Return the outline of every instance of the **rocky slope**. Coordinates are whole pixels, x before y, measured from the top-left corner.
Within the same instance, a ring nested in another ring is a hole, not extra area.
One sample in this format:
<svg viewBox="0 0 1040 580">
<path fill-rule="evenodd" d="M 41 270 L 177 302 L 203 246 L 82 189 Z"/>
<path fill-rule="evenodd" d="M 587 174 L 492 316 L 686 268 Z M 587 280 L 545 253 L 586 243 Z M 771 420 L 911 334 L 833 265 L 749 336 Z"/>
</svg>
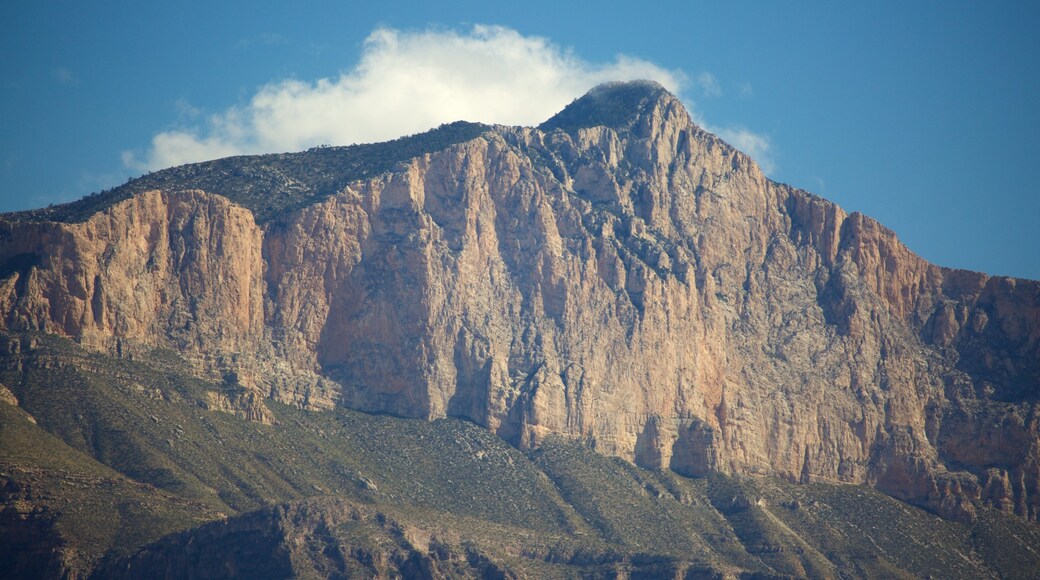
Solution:
<svg viewBox="0 0 1040 580">
<path fill-rule="evenodd" d="M 217 411 L 208 404 L 211 394 L 235 387 L 191 377 L 187 362 L 160 348 L 128 360 L 92 352 L 57 336 L 26 332 L 17 337 L 1 333 L 4 357 L 0 362 L 0 382 L 9 387 L 0 404 L 0 577 L 32 578 L 279 577 L 528 577 L 532 578 L 645 577 L 727 578 L 822 577 L 1032 577 L 1039 566 L 1040 526 L 984 506 L 973 523 L 946 521 L 861 485 L 794 484 L 767 477 L 682 477 L 668 470 L 646 470 L 555 436 L 525 454 L 472 422 L 449 419 L 427 421 L 361 413 L 341 408 L 316 413 L 269 401 L 272 421 L 267 425 Z"/>
<path fill-rule="evenodd" d="M 190 359 L 198 376 L 237 387 L 212 405 L 260 421 L 270 420 L 263 397 L 320 410 L 334 405 L 417 418 L 462 417 L 485 427 L 522 449 L 535 449 L 549 436 L 560 435 L 651 469 L 667 468 L 689 477 L 713 473 L 767 475 L 800 482 L 864 483 L 949 517 L 971 520 L 979 506 L 991 506 L 1035 521 L 1040 511 L 1040 283 L 939 268 L 918 258 L 877 222 L 797 189 L 768 180 L 748 157 L 694 125 L 679 101 L 652 82 L 599 86 L 538 128 L 455 126 L 380 151 L 381 173 L 358 169 L 359 149 L 332 148 L 288 156 L 240 158 L 160 172 L 66 210 L 9 216 L 0 223 L 0 328 L 11 332 L 40 331 L 71 337 L 90 349 L 126 358 L 159 346 Z"/>
</svg>

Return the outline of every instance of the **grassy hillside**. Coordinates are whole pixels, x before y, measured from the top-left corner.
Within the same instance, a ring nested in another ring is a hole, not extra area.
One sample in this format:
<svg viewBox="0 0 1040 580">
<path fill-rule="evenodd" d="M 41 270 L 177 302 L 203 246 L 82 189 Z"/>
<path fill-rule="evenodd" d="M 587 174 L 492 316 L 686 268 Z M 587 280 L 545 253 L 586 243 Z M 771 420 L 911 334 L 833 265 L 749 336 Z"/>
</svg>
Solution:
<svg viewBox="0 0 1040 580">
<path fill-rule="evenodd" d="M 173 530 L 192 527 L 217 518 L 219 514 L 206 505 L 133 480 L 70 447 L 60 439 L 37 426 L 25 412 L 11 405 L 0 403 L 0 571 L 0 576 L 27 577 L 48 577 L 59 573 L 63 568 L 82 569 L 92 567 L 100 556 L 111 550 L 114 555 L 124 554 L 134 547 L 154 541 Z"/>
<path fill-rule="evenodd" d="M 20 404 L 0 403 L 0 483 L 3 487 L 0 564 L 22 576 L 58 576 L 62 570 L 88 570 L 108 555 L 109 565 L 134 577 L 148 577 L 149 566 L 167 566 L 177 544 L 208 537 L 220 562 L 257 562 L 256 551 L 237 552 L 263 545 L 272 570 L 288 568 L 301 575 L 371 574 L 415 566 L 468 575 L 515 572 L 538 577 L 736 573 L 822 577 L 1028 577 L 1040 567 L 1040 528 L 1002 513 L 984 511 L 974 526 L 945 521 L 865 487 L 793 484 L 766 479 L 711 477 L 690 480 L 668 472 L 650 472 L 557 438 L 527 456 L 479 427 L 454 419 L 426 422 L 340 410 L 319 413 L 268 403 L 276 424 L 262 425 L 206 409 L 207 393 L 227 387 L 190 377 L 187 365 L 167 351 L 130 361 L 85 352 L 72 342 L 47 335 L 3 335 L 0 379 Z M 139 553 L 140 548 L 176 531 L 181 532 Z M 201 565 L 201 561 L 181 560 L 177 566 Z"/>
</svg>

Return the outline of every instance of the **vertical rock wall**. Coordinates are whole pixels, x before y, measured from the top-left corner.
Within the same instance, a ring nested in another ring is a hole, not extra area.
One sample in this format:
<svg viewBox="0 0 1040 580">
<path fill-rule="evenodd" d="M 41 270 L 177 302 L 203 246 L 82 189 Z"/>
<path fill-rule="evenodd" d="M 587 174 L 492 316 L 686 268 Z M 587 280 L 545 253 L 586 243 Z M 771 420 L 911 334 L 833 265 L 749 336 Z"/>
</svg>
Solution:
<svg viewBox="0 0 1040 580">
<path fill-rule="evenodd" d="M 115 352 L 129 344 L 175 347 L 211 375 L 232 371 L 273 398 L 319 408 L 332 404 L 415 417 L 464 416 L 524 448 L 555 435 L 581 440 L 608 454 L 694 476 L 712 471 L 779 476 L 790 480 L 867 483 L 950 516 L 969 517 L 980 501 L 1036 519 L 1040 502 L 1037 393 L 1040 389 L 1040 283 L 937 268 L 918 258 L 878 223 L 799 190 L 767 180 L 750 159 L 694 125 L 680 103 L 662 90 L 647 87 L 630 112 L 612 126 L 581 124 L 582 100 L 539 129 L 497 127 L 479 138 L 413 159 L 393 172 L 345 186 L 338 194 L 258 227 L 248 211 L 212 194 L 151 192 L 120 203 L 82 224 L 0 223 L 0 311 L 5 329 L 51 331 Z"/>
</svg>

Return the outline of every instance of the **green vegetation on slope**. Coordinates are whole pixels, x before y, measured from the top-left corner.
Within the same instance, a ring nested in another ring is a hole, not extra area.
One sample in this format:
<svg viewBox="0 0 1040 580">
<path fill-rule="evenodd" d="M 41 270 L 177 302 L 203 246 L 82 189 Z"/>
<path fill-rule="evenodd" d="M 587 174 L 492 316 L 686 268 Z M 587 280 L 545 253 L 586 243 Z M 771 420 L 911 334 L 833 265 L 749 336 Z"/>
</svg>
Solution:
<svg viewBox="0 0 1040 580">
<path fill-rule="evenodd" d="M 604 126 L 621 129 L 629 127 L 648 104 L 668 94 L 662 86 L 652 81 L 630 82 L 608 83 L 598 86 L 574 101 L 553 117 L 541 124 L 538 128 L 544 131 L 559 129 L 569 132 L 582 128 Z"/>
<path fill-rule="evenodd" d="M 232 157 L 160 170 L 129 181 L 122 186 L 88 196 L 78 201 L 42 209 L 8 214 L 5 219 L 36 221 L 80 222 L 116 203 L 145 191 L 174 189 L 178 190 L 197 189 L 224 196 L 252 211 L 258 224 L 271 221 L 283 214 L 306 206 L 339 192 L 347 184 L 391 171 L 400 163 L 473 139 L 488 130 L 488 125 L 459 121 L 419 134 L 381 143 L 331 147 L 327 146 L 317 147 L 303 152 Z"/>
<path fill-rule="evenodd" d="M 116 555 L 125 554 L 130 548 L 154 541 L 173 530 L 195 526 L 218 517 L 216 512 L 204 505 L 132 480 L 68 446 L 63 441 L 34 424 L 28 414 L 16 407 L 0 402 L 0 537 L 0 569 L 11 575 L 32 577 L 59 570 L 63 567 L 90 568 L 102 554 L 110 550 Z"/>
<path fill-rule="evenodd" d="M 528 456 L 475 425 L 452 419 L 428 422 L 340 410 L 316 413 L 267 402 L 277 423 L 267 426 L 206 409 L 207 393 L 227 387 L 191 377 L 188 366 L 172 353 L 159 351 L 132 361 L 86 352 L 71 341 L 41 334 L 1 335 L 0 382 L 19 398 L 19 407 L 0 402 L 0 477 L 3 487 L 0 562 L 43 576 L 92 568 L 106 553 L 117 569 L 131 560 L 117 560 L 168 533 L 181 531 L 178 542 L 190 540 L 193 526 L 212 520 L 213 545 L 236 546 L 226 535 L 243 526 L 261 542 L 296 572 L 400 570 L 412 560 L 459 573 L 510 571 L 541 577 L 739 573 L 823 577 L 1026 577 L 1040 567 L 1040 528 L 1005 514 L 984 511 L 974 526 L 945 521 L 863 486 L 793 485 L 773 480 L 713 476 L 691 480 L 669 472 L 650 472 L 566 440 L 552 439 Z M 143 570 L 165 559 L 159 543 L 133 562 Z M 241 514 L 285 502 L 296 505 L 240 521 Z M 29 546 L 61 545 L 59 553 L 29 551 Z M 280 514 L 311 513 L 317 523 Z M 257 558 L 250 547 L 240 558 Z"/>
<path fill-rule="evenodd" d="M 453 419 L 430 422 L 369 415 L 344 409 L 326 413 L 309 412 L 269 402 L 278 424 L 262 425 L 204 409 L 205 392 L 224 388 L 189 376 L 186 366 L 171 363 L 167 353 L 150 361 L 126 361 L 84 352 L 69 341 L 46 335 L 34 335 L 35 348 L 8 361 L 20 371 L 0 370 L 0 383 L 7 384 L 42 427 L 54 433 L 69 446 L 134 479 L 199 502 L 226 513 L 249 511 L 271 503 L 333 493 L 364 501 L 411 504 L 549 531 L 570 531 L 574 517 L 543 476 L 532 470 L 523 454 L 477 426 Z"/>
</svg>

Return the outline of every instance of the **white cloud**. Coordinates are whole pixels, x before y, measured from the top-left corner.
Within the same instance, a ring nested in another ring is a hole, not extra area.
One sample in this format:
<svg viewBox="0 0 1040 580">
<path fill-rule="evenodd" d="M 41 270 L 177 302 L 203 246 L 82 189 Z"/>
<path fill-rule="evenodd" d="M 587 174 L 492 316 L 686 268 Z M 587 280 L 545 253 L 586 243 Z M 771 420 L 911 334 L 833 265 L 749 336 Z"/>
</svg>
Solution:
<svg viewBox="0 0 1040 580">
<path fill-rule="evenodd" d="M 524 36 L 509 28 L 477 25 L 467 33 L 439 30 L 404 32 L 386 28 L 377 29 L 366 39 L 360 63 L 336 77 L 310 82 L 291 79 L 264 85 L 247 104 L 213 116 L 203 125 L 156 134 L 146 155 L 124 154 L 124 161 L 136 169 L 153 169 L 234 154 L 300 150 L 323 143 L 335 145 L 379 141 L 426 130 L 446 122 L 465 120 L 506 124 L 538 124 L 596 84 L 610 80 L 653 79 L 677 93 L 685 80 L 681 72 L 668 70 L 644 60 L 621 55 L 608 64 L 592 64 L 542 38 Z"/>
<path fill-rule="evenodd" d="M 197 107 L 193 106 L 188 100 L 182 97 L 178 99 L 174 102 L 174 107 L 178 115 L 181 119 L 192 120 L 202 117 L 203 111 Z"/>
<path fill-rule="evenodd" d="M 705 97 L 718 97 L 722 96 L 723 92 L 717 79 L 711 72 L 702 72 L 696 76 L 696 82 Z"/>
<path fill-rule="evenodd" d="M 679 96 L 687 80 L 684 74 L 635 57 L 621 55 L 607 63 L 591 63 L 543 38 L 523 35 L 506 27 L 477 25 L 467 32 L 435 29 L 409 32 L 379 27 L 365 41 L 360 61 L 352 68 L 332 77 L 312 82 L 294 79 L 276 81 L 260 88 L 247 103 L 211 116 L 200 123 L 181 113 L 182 122 L 194 124 L 155 135 L 146 153 L 124 152 L 123 163 L 136 170 L 152 170 L 231 155 L 302 150 L 320 144 L 340 145 L 380 141 L 424 131 L 443 123 L 464 120 L 513 125 L 534 125 L 544 121 L 596 84 L 614 80 L 654 79 Z M 734 144 L 752 155 L 768 149 L 768 140 L 755 141 L 751 132 L 742 130 Z M 706 96 L 721 91 L 713 74 L 701 73 L 696 82 Z"/>
<path fill-rule="evenodd" d="M 709 131 L 717 135 L 727 142 L 754 159 L 765 174 L 769 175 L 773 173 L 776 167 L 772 155 L 772 144 L 768 137 L 751 131 L 741 126 L 716 127 L 704 126 L 705 130 Z"/>
</svg>

